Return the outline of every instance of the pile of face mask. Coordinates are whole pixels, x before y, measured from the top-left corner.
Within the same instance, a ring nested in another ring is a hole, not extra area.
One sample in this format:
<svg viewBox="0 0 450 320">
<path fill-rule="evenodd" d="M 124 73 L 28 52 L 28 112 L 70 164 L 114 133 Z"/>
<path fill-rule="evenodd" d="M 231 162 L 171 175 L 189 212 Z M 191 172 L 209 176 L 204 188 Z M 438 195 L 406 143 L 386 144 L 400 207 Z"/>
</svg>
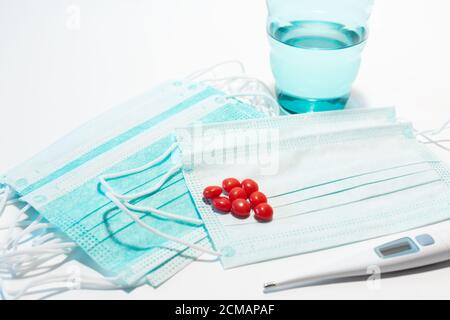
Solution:
<svg viewBox="0 0 450 320">
<path fill-rule="evenodd" d="M 80 247 L 104 278 L 80 276 L 76 287 L 94 289 L 131 288 L 144 283 L 157 287 L 204 253 L 218 257 L 226 268 L 330 248 L 415 228 L 450 218 L 450 172 L 448 168 L 423 145 L 432 143 L 442 148 L 447 148 L 436 136 L 448 128 L 448 122 L 438 131 L 415 132 L 409 123 L 397 123 L 394 108 L 357 110 L 277 117 L 277 105 L 264 85 L 247 76 L 219 77 L 206 81 L 198 80 L 210 70 L 202 70 L 185 80 L 167 83 L 111 111 L 70 134 L 30 160 L 10 171 L 4 177 L 0 194 L 0 213 L 8 205 L 17 205 L 22 209 L 7 227 L 8 235 L 0 256 L 0 273 L 20 277 L 38 268 L 55 257 L 68 254 Z M 269 224 L 260 224 L 250 219 L 241 221 L 217 214 L 203 198 L 203 188 L 229 177 L 250 178 L 258 181 L 275 210 L 275 219 Z M 44 276 L 13 292 L 3 289 L 4 296 L 15 298 L 38 285 L 68 281 L 66 275 Z M 246 102 L 235 97 L 251 99 Z"/>
<path fill-rule="evenodd" d="M 174 162 L 172 155 L 174 139 L 172 132 L 177 127 L 193 123 L 206 123 L 259 118 L 277 114 L 278 107 L 264 84 L 245 75 L 207 79 L 208 75 L 218 70 L 219 66 L 202 70 L 181 81 L 173 81 L 162 85 L 145 94 L 115 108 L 71 133 L 34 157 L 6 173 L 0 182 L 0 213 L 9 205 L 17 205 L 21 211 L 4 227 L 8 233 L 0 248 L 0 279 L 23 279 L 56 257 L 70 255 L 78 247 L 105 278 L 79 276 L 77 287 L 102 289 L 135 287 L 144 283 L 158 287 L 204 252 L 214 253 L 185 183 L 179 167 L 171 170 Z M 6 298 L 19 297 L 32 287 L 50 283 L 68 283 L 67 275 L 42 275 L 18 289 L 7 291 L 5 281 L 0 285 Z M 133 212 L 132 218 L 121 210 L 122 203 L 111 197 L 111 190 L 122 197 Z M 192 244 L 192 249 L 185 244 Z"/>
</svg>

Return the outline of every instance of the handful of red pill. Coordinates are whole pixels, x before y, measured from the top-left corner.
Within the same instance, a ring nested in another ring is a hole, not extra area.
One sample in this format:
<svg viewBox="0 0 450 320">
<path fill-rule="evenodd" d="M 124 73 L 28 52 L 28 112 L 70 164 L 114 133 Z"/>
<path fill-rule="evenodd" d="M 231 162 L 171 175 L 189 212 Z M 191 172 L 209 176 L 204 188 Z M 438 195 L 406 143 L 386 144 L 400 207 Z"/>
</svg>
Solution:
<svg viewBox="0 0 450 320">
<path fill-rule="evenodd" d="M 246 179 L 241 182 L 234 178 L 227 178 L 222 183 L 222 187 L 216 186 L 210 186 L 204 189 L 203 195 L 205 199 L 212 201 L 212 205 L 215 210 L 221 213 L 230 213 L 237 218 L 242 219 L 246 219 L 250 217 L 252 208 L 255 214 L 255 219 L 261 222 L 270 222 L 273 218 L 273 209 L 267 202 L 267 198 L 263 193 L 259 191 L 259 187 L 257 183 L 250 179 Z M 222 195 L 225 192 L 228 196 Z"/>
</svg>

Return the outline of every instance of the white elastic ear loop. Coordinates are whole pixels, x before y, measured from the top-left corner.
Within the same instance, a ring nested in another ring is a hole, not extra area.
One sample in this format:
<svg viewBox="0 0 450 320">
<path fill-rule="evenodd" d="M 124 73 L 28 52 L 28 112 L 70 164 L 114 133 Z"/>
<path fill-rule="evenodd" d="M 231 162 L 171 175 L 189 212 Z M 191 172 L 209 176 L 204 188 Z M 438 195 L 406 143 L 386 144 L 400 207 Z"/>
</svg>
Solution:
<svg viewBox="0 0 450 320">
<path fill-rule="evenodd" d="M 54 283 L 61 283 L 66 282 L 66 285 L 50 289 L 54 291 L 59 290 L 72 290 L 70 283 L 73 278 L 73 275 L 63 274 L 49 274 L 30 281 L 25 285 L 19 289 L 14 291 L 14 292 L 7 290 L 0 278 L 0 290 L 2 290 L 2 295 L 8 300 L 15 300 L 19 299 L 25 295 L 28 294 L 31 289 L 44 285 L 48 285 Z M 88 276 L 80 276 L 80 278 L 75 280 L 78 287 L 77 289 L 104 290 L 109 290 L 126 289 L 127 287 L 123 286 L 119 286 L 113 283 L 114 279 L 90 277 Z M 137 284 L 129 288 L 133 288 L 141 284 Z"/>
<path fill-rule="evenodd" d="M 450 118 L 448 121 L 444 123 L 444 124 L 441 128 L 434 132 L 432 133 L 435 135 L 437 135 L 448 129 L 450 129 Z"/>
<path fill-rule="evenodd" d="M 6 205 L 8 206 L 9 205 L 15 204 L 21 202 L 21 200 L 17 198 L 15 199 L 8 200 Z"/>
<path fill-rule="evenodd" d="M 150 188 L 138 193 L 127 195 L 115 195 L 118 199 L 129 201 L 137 199 L 153 194 L 162 188 L 167 182 L 170 178 L 181 170 L 182 166 L 181 165 L 179 166 L 175 166 L 170 169 L 160 180 L 156 185 Z"/>
<path fill-rule="evenodd" d="M 109 191 L 110 194 L 116 198 L 125 201 L 124 205 L 129 208 L 133 210 L 142 212 L 147 213 L 151 213 L 161 217 L 197 225 L 203 225 L 203 221 L 198 219 L 191 218 L 178 215 L 167 212 L 151 207 L 136 206 L 127 202 L 129 201 L 144 197 L 145 196 L 153 194 L 162 188 L 173 175 L 177 173 L 181 170 L 181 166 L 175 166 L 168 171 L 160 180 L 157 184 L 149 189 L 142 191 L 142 192 L 130 195 L 124 195 L 118 194 L 114 192 Z"/>
<path fill-rule="evenodd" d="M 17 222 L 15 226 L 7 225 L 0 225 L 0 231 L 9 230 L 11 228 L 15 229 L 19 228 L 23 228 L 28 226 L 32 223 L 28 221 L 19 221 L 21 222 Z"/>
<path fill-rule="evenodd" d="M 22 239 L 27 235 L 31 234 L 36 231 L 44 229 L 51 227 L 51 225 L 46 223 L 41 223 L 39 222 L 43 219 L 40 215 L 36 220 L 32 222 L 29 226 L 22 230 L 15 238 L 16 239 L 10 239 L 8 243 L 7 244 L 7 248 L 12 248 L 10 247 L 16 248 L 19 244 Z"/>
<path fill-rule="evenodd" d="M 135 174 L 140 173 L 160 163 L 165 160 L 169 156 L 170 156 L 177 147 L 177 143 L 174 143 L 160 156 L 154 160 L 140 167 L 116 173 L 108 174 L 98 177 L 101 183 L 106 189 L 109 193 L 116 194 L 111 187 L 107 182 L 108 180 L 120 178 L 131 175 Z"/>
<path fill-rule="evenodd" d="M 54 239 L 39 247 L 32 247 L 27 249 L 23 249 L 11 252 L 3 256 L 0 260 L 0 265 L 7 269 L 11 275 L 12 278 L 19 278 L 24 275 L 41 270 L 45 270 L 52 269 L 55 264 L 61 263 L 61 262 L 50 264 L 47 263 L 61 256 L 66 256 L 63 261 L 68 257 L 76 246 L 75 244 L 66 243 L 62 243 Z"/>
<path fill-rule="evenodd" d="M 226 95 L 225 98 L 229 98 L 250 97 L 260 97 L 266 99 L 269 103 L 271 108 L 267 111 L 269 115 L 274 117 L 278 115 L 279 113 L 279 105 L 277 101 L 270 95 L 264 93 L 254 92 L 250 92 L 248 93 L 241 93 Z"/>
<path fill-rule="evenodd" d="M 120 210 L 128 215 L 132 220 L 145 229 L 156 235 L 165 239 L 169 241 L 172 241 L 193 249 L 215 256 L 221 256 L 221 254 L 215 251 L 204 248 L 195 244 L 191 243 L 170 235 L 164 233 L 148 225 L 140 219 L 137 215 L 132 212 L 123 204 L 122 204 L 120 200 L 116 198 L 111 194 L 107 193 L 106 195 Z"/>
<path fill-rule="evenodd" d="M 176 166 L 170 169 L 160 180 L 155 186 L 136 194 L 128 195 L 124 195 L 116 193 L 107 181 L 111 179 L 120 178 L 142 172 L 156 165 L 166 159 L 169 155 L 173 153 L 178 146 L 175 142 L 173 145 L 169 147 L 167 151 L 157 158 L 149 163 L 137 168 L 124 171 L 117 173 L 104 175 L 99 178 L 101 185 L 104 186 L 108 193 L 121 200 L 129 201 L 137 199 L 154 193 L 161 189 L 164 184 L 175 174 L 181 170 L 181 166 Z M 155 208 L 134 206 L 128 203 L 124 205 L 130 208 L 135 207 L 137 211 L 146 212 L 166 218 L 172 219 L 198 225 L 203 225 L 203 221 L 169 213 Z"/>
<path fill-rule="evenodd" d="M 47 265 L 47 262 L 57 258 L 63 254 L 59 251 L 55 253 L 49 253 L 41 254 L 38 256 L 25 256 L 24 259 L 18 259 L 17 263 L 14 264 L 12 269 L 9 266 L 8 271 L 9 270 L 15 274 L 11 274 L 12 278 L 21 278 L 26 275 L 34 271 L 45 270 L 49 270 L 54 268 L 55 264 L 58 265 L 62 262 L 56 262 L 53 264 Z M 65 259 L 62 260 L 65 261 Z"/>
<path fill-rule="evenodd" d="M 419 141 L 420 143 L 425 144 L 431 144 L 436 146 L 446 151 L 450 151 L 450 147 L 447 147 L 441 143 L 446 142 L 450 142 L 450 140 L 435 140 L 425 135 L 418 135 L 427 141 L 423 142 L 425 141 Z"/>
<path fill-rule="evenodd" d="M 11 191 L 9 186 L 7 186 L 3 189 L 3 193 L 2 196 L 0 200 L 0 215 L 1 217 L 7 205 Z"/>
<path fill-rule="evenodd" d="M 221 62 L 210 67 L 206 68 L 196 71 L 188 76 L 187 75 L 186 80 L 191 81 L 195 80 L 206 74 L 214 71 L 217 69 L 226 65 L 238 65 L 240 68 L 242 73 L 245 74 L 246 72 L 244 64 L 241 61 L 237 60 L 231 60 L 227 61 Z"/>
<path fill-rule="evenodd" d="M 418 134 L 425 134 L 438 135 L 442 133 L 444 131 L 450 128 L 450 119 L 444 123 L 443 126 L 437 129 L 433 130 L 431 130 L 420 133 Z"/>
<path fill-rule="evenodd" d="M 9 240 L 10 240 L 14 231 L 17 226 L 20 219 L 25 213 L 27 211 L 30 209 L 31 209 L 31 205 L 27 204 L 21 209 L 13 220 L 8 228 L 8 230 L 6 238 L 5 249 L 7 245 Z"/>
<path fill-rule="evenodd" d="M 35 221 L 23 223 L 20 219 L 32 206 L 27 203 L 16 215 L 11 223 L 5 228 L 8 232 L 4 243 L 1 247 L 2 251 L 0 255 L 0 268 L 2 272 L 6 272 L 10 275 L 11 279 L 20 279 L 26 275 L 33 272 L 41 272 L 41 270 L 50 270 L 54 264 L 47 264 L 59 256 L 70 254 L 76 246 L 74 243 L 65 243 L 53 233 L 48 233 L 41 236 L 32 234 L 39 230 L 48 230 L 54 227 L 47 223 L 40 223 L 43 217 L 39 216 Z M 18 235 L 13 237 L 13 232 L 20 224 L 26 227 L 20 231 Z M 29 239 L 21 240 L 29 235 Z M 30 245 L 26 244 L 28 241 Z"/>
<path fill-rule="evenodd" d="M 416 133 L 416 137 L 420 137 L 426 140 L 427 141 L 421 141 L 419 140 L 420 143 L 425 144 L 431 144 L 436 146 L 446 151 L 450 151 L 450 148 L 442 144 L 450 142 L 450 140 L 449 139 L 445 139 L 441 140 L 431 138 L 430 136 L 435 136 L 439 135 L 444 131 L 450 128 L 450 119 L 444 123 L 440 128 L 432 130 L 428 130 Z"/>
<path fill-rule="evenodd" d="M 421 136 L 424 135 L 438 135 L 442 133 L 444 131 L 450 128 L 450 119 L 444 123 L 441 127 L 437 129 L 427 130 L 419 132 L 416 133 L 416 134 Z"/>
<path fill-rule="evenodd" d="M 144 213 L 148 213 L 152 214 L 172 220 L 176 220 L 182 222 L 187 222 L 187 223 L 196 225 L 200 226 L 204 224 L 203 220 L 192 218 L 184 217 L 174 214 L 156 209 L 157 208 L 146 207 L 133 205 L 125 201 L 124 205 L 131 210 Z"/>
<path fill-rule="evenodd" d="M 223 82 L 225 87 L 231 86 L 232 84 L 236 82 L 242 81 L 245 83 L 237 90 L 241 90 L 243 91 L 251 84 L 256 84 L 263 88 L 263 89 L 267 94 L 271 94 L 271 89 L 262 81 L 254 77 L 242 75 L 243 76 L 235 76 L 219 78 L 203 80 L 199 82 L 205 84 L 210 84 L 220 82 L 218 83 Z"/>
<path fill-rule="evenodd" d="M 47 244 L 36 248 L 32 247 L 19 250 L 11 252 L 5 254 L 0 257 L 0 263 L 9 261 L 14 258 L 30 255 L 38 253 L 52 253 L 61 252 L 61 249 L 71 249 L 76 247 L 76 245 L 72 243 L 58 243 L 54 244 Z"/>
<path fill-rule="evenodd" d="M 56 237 L 55 233 L 46 234 L 35 239 L 33 233 L 39 230 L 50 229 L 54 227 L 47 223 L 40 223 L 43 217 L 39 216 L 36 220 L 31 223 L 15 237 L 12 239 L 12 231 L 15 226 L 11 225 L 9 229 L 9 234 L 3 247 L 3 253 L 0 257 L 0 265 L 4 265 L 12 274 L 25 273 L 29 271 L 33 271 L 34 268 L 47 262 L 56 256 L 64 254 L 69 254 L 71 250 L 77 246 L 73 243 L 66 243 Z M 19 245 L 33 239 L 32 247 L 19 248 Z M 27 205 L 17 214 L 17 219 L 32 206 Z M 31 238 L 20 241 L 29 234 Z"/>
<path fill-rule="evenodd" d="M 165 160 L 169 156 L 170 156 L 177 147 L 177 143 L 175 143 L 169 147 L 166 152 L 165 152 L 160 156 L 154 160 L 140 167 L 116 173 L 111 174 L 107 174 L 99 177 L 100 182 L 102 186 L 104 186 L 107 191 L 112 194 L 117 198 L 121 198 L 125 197 L 130 200 L 137 198 L 135 195 L 125 196 L 116 193 L 107 181 L 113 179 L 121 178 L 139 173 L 151 168 Z M 167 179 L 167 173 L 161 180 Z M 152 188 L 153 192 L 155 192 L 155 188 Z"/>
<path fill-rule="evenodd" d="M 35 248 L 33 247 L 8 253 L 0 258 L 0 265 L 8 271 L 12 279 L 20 279 L 25 275 L 43 270 L 51 270 L 54 264 L 48 264 L 48 262 L 52 261 L 58 257 L 63 256 L 68 256 L 76 246 L 75 244 L 65 243 L 51 243 Z"/>
<path fill-rule="evenodd" d="M 124 205 L 128 208 L 132 210 L 141 212 L 146 213 L 150 213 L 161 217 L 197 225 L 203 225 L 203 221 L 198 219 L 186 217 L 174 214 L 151 207 L 138 206 L 130 204 L 129 201 L 143 197 L 154 193 L 161 189 L 163 185 L 167 183 L 167 182 L 173 175 L 181 170 L 181 166 L 177 166 L 170 169 L 165 175 L 156 185 L 151 188 L 139 193 L 132 195 L 112 195 L 121 200 L 125 200 Z"/>
</svg>

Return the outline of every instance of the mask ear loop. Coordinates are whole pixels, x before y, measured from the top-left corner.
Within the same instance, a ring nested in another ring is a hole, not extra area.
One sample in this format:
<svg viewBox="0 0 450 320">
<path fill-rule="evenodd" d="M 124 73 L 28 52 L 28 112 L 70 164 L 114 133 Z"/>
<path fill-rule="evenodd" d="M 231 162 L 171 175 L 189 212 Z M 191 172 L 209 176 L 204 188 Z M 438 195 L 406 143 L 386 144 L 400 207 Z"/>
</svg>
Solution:
<svg viewBox="0 0 450 320">
<path fill-rule="evenodd" d="M 53 226 L 47 223 L 42 223 L 42 217 L 40 216 L 32 222 L 25 224 L 25 229 L 20 232 L 18 236 L 12 239 L 12 231 L 19 226 L 19 220 L 27 211 L 31 209 L 31 205 L 26 204 L 19 212 L 14 219 L 14 223 L 5 228 L 8 232 L 4 246 L 0 249 L 4 249 L 0 257 L 0 272 L 6 272 L 11 275 L 11 281 L 31 277 L 37 277 L 43 271 L 47 273 L 64 263 L 77 246 L 73 243 L 67 242 L 58 237 L 56 233 L 51 232 L 34 239 L 20 241 L 25 237 L 34 233 L 40 230 L 51 230 Z M 16 299 L 21 297 L 29 290 L 36 286 L 54 282 L 63 278 L 55 276 L 47 275 L 36 280 L 32 280 L 18 291 L 14 293 L 7 292 L 3 283 L 1 282 L 5 282 L 0 275 L 0 292 L 2 292 L 4 298 L 11 299 Z M 113 278 L 95 278 L 85 277 L 81 279 L 81 288 L 105 290 L 112 289 L 119 289 L 124 288 L 111 282 L 118 280 Z M 68 256 L 60 262 L 49 264 L 47 263 L 64 254 Z M 23 244 L 32 240 L 31 246 L 24 248 L 18 248 Z M 141 279 L 141 281 L 133 286 L 134 287 L 142 284 L 145 279 Z M 64 279 L 69 278 L 65 275 Z M 33 275 L 29 274 L 33 271 Z M 5 249 L 10 251 L 5 252 Z"/>
<path fill-rule="evenodd" d="M 17 222 L 16 225 L 10 226 L 12 225 L 0 225 L 0 231 L 8 230 L 12 228 L 12 229 L 23 228 L 27 227 L 32 222 L 24 221 L 19 221 L 21 222 Z"/>
<path fill-rule="evenodd" d="M 423 132 L 420 134 L 425 134 L 438 135 L 442 133 L 444 131 L 450 128 L 450 118 L 448 121 L 444 123 L 441 127 L 435 130 L 431 130 Z"/>
<path fill-rule="evenodd" d="M 35 278 L 44 273 L 48 273 L 69 261 L 71 255 L 76 247 L 76 245 L 72 243 L 64 243 L 56 234 L 52 233 L 47 236 L 40 239 L 33 246 L 18 250 L 14 250 L 4 255 L 0 258 L 0 266 L 6 271 L 1 272 L 7 272 L 11 278 L 10 280 L 15 280 L 29 278 Z M 64 258 L 60 257 L 64 255 Z"/>
<path fill-rule="evenodd" d="M 175 242 L 185 246 L 216 257 L 221 256 L 221 253 L 213 250 L 210 250 L 201 246 L 188 242 L 173 236 L 167 234 L 162 232 L 157 229 L 150 226 L 141 220 L 139 216 L 132 212 L 118 199 L 111 194 L 107 193 L 106 195 L 120 210 L 126 214 L 135 222 L 140 226 L 145 229 L 154 234 L 169 241 Z"/>
<path fill-rule="evenodd" d="M 117 173 L 104 175 L 99 177 L 100 183 L 105 189 L 110 196 L 125 201 L 124 206 L 133 210 L 156 215 L 161 217 L 179 221 L 197 225 L 203 225 L 203 221 L 198 219 L 191 218 L 178 215 L 167 212 L 150 207 L 133 206 L 127 202 L 134 200 L 153 194 L 161 189 L 163 185 L 167 183 L 170 178 L 181 170 L 182 166 L 176 166 L 170 169 L 161 179 L 156 185 L 148 189 L 138 193 L 129 195 L 124 195 L 116 193 L 107 181 L 113 179 L 121 178 L 142 172 L 153 167 L 164 160 L 174 152 L 178 145 L 175 143 L 164 153 L 159 157 L 149 163 L 137 168 L 124 171 Z"/>
<path fill-rule="evenodd" d="M 171 177 L 180 172 L 180 171 L 182 167 L 180 166 L 174 166 L 164 175 L 156 185 L 150 188 L 138 193 L 127 195 L 121 195 L 115 194 L 116 197 L 122 200 L 129 201 L 135 200 L 149 195 L 153 194 L 161 189 L 167 182 Z M 180 217 L 181 220 L 184 217 Z"/>
<path fill-rule="evenodd" d="M 264 93 L 256 92 L 250 92 L 246 93 L 241 93 L 226 95 L 225 98 L 228 99 L 243 97 L 259 97 L 264 99 L 268 101 L 271 107 L 270 109 L 264 110 L 257 107 L 254 107 L 259 111 L 264 112 L 268 114 L 269 116 L 274 117 L 278 115 L 279 115 L 279 105 L 277 101 L 270 95 Z"/>
<path fill-rule="evenodd" d="M 37 247 L 30 247 L 6 253 L 0 259 L 0 266 L 7 270 L 12 279 L 20 279 L 31 273 L 35 273 L 41 269 L 51 269 L 51 266 L 46 265 L 47 262 L 62 255 L 69 255 L 77 245 L 70 243 L 64 243 L 57 241 L 53 241 Z M 32 277 L 33 275 L 28 276 Z"/>
<path fill-rule="evenodd" d="M 198 80 L 198 79 L 206 74 L 213 72 L 219 68 L 224 66 L 227 65 L 238 65 L 241 70 L 241 73 L 244 74 L 246 73 L 245 67 L 243 63 L 241 61 L 237 60 L 228 60 L 230 61 L 226 61 L 219 63 L 207 68 L 201 69 L 189 75 L 185 78 L 188 81 L 193 81 Z"/>
<path fill-rule="evenodd" d="M 210 84 L 220 82 L 218 83 L 223 82 L 225 83 L 224 87 L 232 86 L 230 85 L 234 82 L 241 81 L 247 81 L 244 85 L 240 87 L 240 90 L 244 90 L 249 84 L 253 83 L 257 84 L 262 87 L 267 94 L 271 94 L 271 89 L 265 83 L 258 79 L 254 77 L 248 76 L 242 75 L 244 76 L 235 76 L 219 78 L 210 79 L 199 81 L 199 83 L 206 84 Z"/>
<path fill-rule="evenodd" d="M 42 217 L 39 216 L 37 219 L 25 226 L 25 229 L 21 230 L 17 236 L 13 237 L 14 230 L 17 226 L 19 220 L 25 212 L 32 208 L 27 203 L 19 212 L 16 216 L 13 223 L 8 227 L 8 234 L 5 243 L 1 246 L 2 252 L 0 256 L 0 266 L 8 270 L 11 275 L 15 278 L 20 274 L 25 274 L 38 268 L 57 256 L 64 254 L 69 254 L 76 246 L 74 243 L 64 242 L 52 233 L 43 235 L 38 238 L 32 234 L 40 230 L 48 230 L 54 228 L 49 223 L 41 223 Z M 32 245 L 25 248 L 18 248 L 23 245 L 32 240 Z M 28 239 L 24 239 L 27 235 L 31 235 Z"/>
<path fill-rule="evenodd" d="M 233 76 L 231 77 L 226 77 L 222 78 L 210 79 L 200 81 L 200 83 L 214 86 L 221 90 L 229 93 L 228 96 L 231 97 L 235 97 L 244 96 L 256 98 L 258 97 L 262 97 L 269 102 L 268 106 L 263 107 L 259 106 L 259 101 L 252 101 L 252 106 L 259 111 L 264 113 L 269 116 L 276 116 L 280 114 L 280 108 L 278 102 L 274 98 L 272 94 L 271 90 L 265 83 L 258 79 L 254 77 L 246 76 Z M 253 84 L 255 84 L 261 88 L 262 88 L 262 91 L 244 91 Z M 244 84 L 233 90 L 232 85 L 240 81 L 247 81 Z M 220 83 L 223 82 L 223 88 L 216 83 Z M 232 91 L 239 91 L 235 93 Z"/>
<path fill-rule="evenodd" d="M 65 285 L 57 287 L 51 289 L 53 292 L 75 290 L 76 289 L 101 290 L 109 290 L 130 289 L 135 288 L 144 284 L 144 279 L 131 286 L 120 286 L 113 283 L 118 279 L 112 278 L 103 278 L 88 276 L 79 276 L 79 278 L 73 276 L 66 273 L 64 274 L 49 274 L 38 278 L 29 282 L 17 290 L 7 290 L 4 280 L 0 279 L 0 288 L 2 296 L 7 300 L 17 300 L 28 294 L 33 294 L 29 291 L 40 286 L 44 286 L 55 283 L 65 283 Z M 72 286 L 71 283 L 75 283 Z"/>
<path fill-rule="evenodd" d="M 5 239 L 7 239 L 6 241 L 8 242 L 12 237 L 14 230 L 18 224 L 18 223 L 20 219 L 27 211 L 31 209 L 31 205 L 28 204 L 24 206 L 14 218 L 13 220 L 8 228 L 7 234 Z M 7 242 L 4 247 L 6 248 L 7 246 Z M 27 228 L 29 225 L 25 227 Z"/>
<path fill-rule="evenodd" d="M 443 143 L 447 143 L 450 142 L 450 139 L 439 140 L 431 138 L 430 136 L 435 136 L 439 135 L 446 130 L 450 128 L 450 119 L 444 123 L 440 128 L 433 130 L 428 130 L 420 132 L 416 132 L 416 137 L 420 137 L 426 140 L 424 141 L 417 140 L 421 143 L 426 145 L 431 144 L 436 146 L 446 151 L 450 151 L 450 147 L 445 146 Z"/>
<path fill-rule="evenodd" d="M 5 186 L 2 190 L 2 192 L 0 202 L 0 216 L 2 216 L 6 207 L 8 204 L 9 198 L 11 194 L 11 190 L 9 186 Z"/>
<path fill-rule="evenodd" d="M 263 108 L 259 107 L 257 103 L 253 103 L 255 108 L 259 111 L 271 116 L 276 116 L 280 114 L 280 108 L 278 102 L 273 98 L 271 90 L 265 83 L 254 77 L 247 76 L 245 75 L 246 71 L 243 63 L 237 60 L 233 60 L 220 63 L 205 69 L 200 70 L 195 72 L 186 78 L 187 81 L 197 81 L 203 84 L 209 84 L 220 89 L 217 85 L 217 83 L 224 82 L 225 89 L 223 91 L 229 90 L 232 84 L 239 81 L 248 81 L 238 89 L 242 91 L 239 96 L 256 97 L 262 97 L 268 101 L 269 101 L 269 107 Z M 238 64 L 241 69 L 242 75 L 236 76 L 224 77 L 198 80 L 203 76 L 227 64 Z M 252 82 L 263 88 L 263 92 L 251 92 L 247 93 L 243 90 L 248 87 Z M 230 96 L 237 96 L 233 92 L 229 92 Z M 212 84 L 216 82 L 216 86 Z"/>
</svg>

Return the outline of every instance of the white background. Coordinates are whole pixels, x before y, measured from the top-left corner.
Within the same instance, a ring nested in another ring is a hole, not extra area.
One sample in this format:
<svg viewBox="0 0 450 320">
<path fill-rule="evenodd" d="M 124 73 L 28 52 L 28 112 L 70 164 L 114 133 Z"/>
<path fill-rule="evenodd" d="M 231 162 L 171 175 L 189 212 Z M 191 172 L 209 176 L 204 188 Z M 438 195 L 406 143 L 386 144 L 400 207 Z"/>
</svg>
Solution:
<svg viewBox="0 0 450 320">
<path fill-rule="evenodd" d="M 266 7 L 263 0 L 71 0 L 0 0 L 0 168 L 2 172 L 33 155 L 64 134 L 116 104 L 145 91 L 154 85 L 168 79 L 182 77 L 195 70 L 224 60 L 237 59 L 243 61 L 250 73 L 272 84 L 265 27 Z M 371 22 L 371 32 L 351 106 L 378 106 L 395 105 L 403 118 L 410 120 L 420 129 L 434 128 L 450 117 L 450 50 L 448 14 L 450 7 L 449 0 L 377 0 Z M 103 292 L 68 292 L 55 297 L 60 298 L 190 299 L 203 298 L 263 299 L 366 298 L 450 298 L 450 269 L 447 264 L 439 268 L 382 280 L 380 290 L 370 290 L 364 281 L 295 290 L 267 296 L 262 294 L 261 286 L 264 281 L 278 279 L 287 272 L 294 272 L 328 258 L 326 252 L 312 256 L 298 257 L 226 271 L 217 263 L 194 263 L 156 291 L 147 286 L 127 293 L 121 291 Z"/>
</svg>

